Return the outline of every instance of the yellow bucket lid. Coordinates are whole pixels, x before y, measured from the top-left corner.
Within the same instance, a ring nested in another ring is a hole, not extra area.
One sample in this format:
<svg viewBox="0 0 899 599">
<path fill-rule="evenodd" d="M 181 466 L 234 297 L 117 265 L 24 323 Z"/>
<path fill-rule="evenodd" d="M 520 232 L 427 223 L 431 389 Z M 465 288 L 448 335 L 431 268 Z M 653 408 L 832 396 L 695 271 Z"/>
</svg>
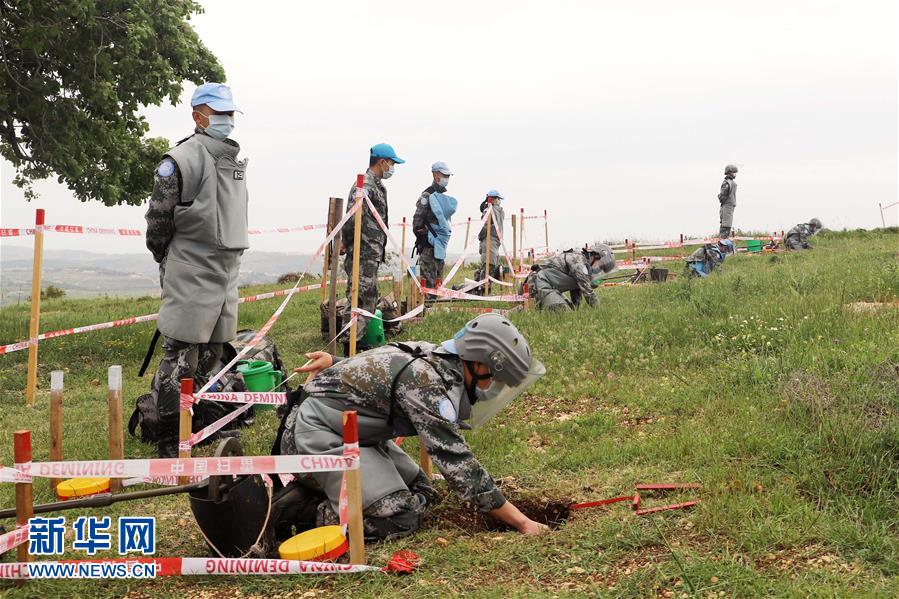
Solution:
<svg viewBox="0 0 899 599">
<path fill-rule="evenodd" d="M 285 541 L 279 546 L 279 554 L 282 559 L 301 560 L 326 560 L 335 559 L 345 553 L 348 547 L 347 539 L 343 534 L 340 526 L 332 525 L 312 529 L 296 535 Z"/>
<path fill-rule="evenodd" d="M 60 482 L 56 488 L 56 494 L 61 499 L 68 499 L 102 493 L 109 492 L 110 482 L 110 478 L 74 478 Z"/>
</svg>

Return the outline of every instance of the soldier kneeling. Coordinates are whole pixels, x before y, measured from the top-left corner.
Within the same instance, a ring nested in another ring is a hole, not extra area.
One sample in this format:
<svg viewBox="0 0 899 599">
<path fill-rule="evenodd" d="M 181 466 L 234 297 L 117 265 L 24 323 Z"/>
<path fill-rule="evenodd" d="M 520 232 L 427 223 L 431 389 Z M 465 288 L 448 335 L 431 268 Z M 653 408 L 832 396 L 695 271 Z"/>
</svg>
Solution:
<svg viewBox="0 0 899 599">
<path fill-rule="evenodd" d="M 311 374 L 304 388 L 306 398 L 288 414 L 281 443 L 281 454 L 339 454 L 343 453 L 342 415 L 345 410 L 356 410 L 358 414 L 365 540 L 381 540 L 404 537 L 418 530 L 427 507 L 439 497 L 421 468 L 392 440 L 399 436 L 417 436 L 452 490 L 479 509 L 525 534 L 538 534 L 547 527 L 529 519 L 504 497 L 491 477 L 475 457 L 459 429 L 481 426 L 546 373 L 542 364 L 532 356 L 528 342 L 508 319 L 490 312 L 472 320 L 450 340 L 438 345 L 425 342 L 393 343 L 342 360 L 321 351 L 306 355 L 314 362 L 297 370 Z M 327 498 L 317 506 L 316 526 L 336 524 L 342 472 L 323 472 L 301 475 L 302 483 L 321 490 Z"/>
<path fill-rule="evenodd" d="M 822 224 L 820 220 L 816 218 L 812 218 L 808 223 L 802 223 L 798 224 L 788 231 L 784 239 L 786 249 L 798 250 L 801 249 L 810 249 L 813 247 L 808 243 L 809 238 L 815 235 L 822 228 Z"/>
</svg>

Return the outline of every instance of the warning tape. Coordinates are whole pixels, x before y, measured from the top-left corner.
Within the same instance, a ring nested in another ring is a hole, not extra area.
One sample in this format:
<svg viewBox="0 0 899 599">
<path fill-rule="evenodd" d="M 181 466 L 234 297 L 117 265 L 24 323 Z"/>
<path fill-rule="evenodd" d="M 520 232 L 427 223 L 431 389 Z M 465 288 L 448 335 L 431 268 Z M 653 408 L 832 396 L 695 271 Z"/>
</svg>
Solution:
<svg viewBox="0 0 899 599">
<path fill-rule="evenodd" d="M 359 460 L 353 456 L 309 455 L 297 455 L 174 458 L 82 461 L 44 462 L 16 464 L 14 470 L 14 480 L 2 479 L 2 482 L 12 482 L 23 483 L 32 482 L 33 477 L 50 478 L 94 477 L 117 478 L 132 478 L 180 476 L 242 475 L 276 473 L 286 474 L 350 470 L 359 468 Z"/>
<path fill-rule="evenodd" d="M 440 297 L 446 297 L 454 299 L 459 299 L 477 301 L 523 302 L 527 301 L 528 297 L 524 295 L 513 294 L 505 295 L 483 296 L 476 295 L 457 290 L 442 288 L 437 289 L 425 287 L 422 287 L 422 293 L 433 295 Z"/>
<path fill-rule="evenodd" d="M 293 560 L 240 558 L 122 558 L 0 563 L 0 578 L 22 580 L 49 577 L 60 578 L 60 572 L 72 571 L 72 577 L 103 578 L 101 566 L 105 564 L 113 565 L 124 564 L 129 575 L 146 572 L 142 568 L 150 564 L 156 564 L 156 576 L 235 575 L 287 575 L 310 574 L 343 574 L 396 571 L 389 566 L 384 568 L 376 566 Z"/>
<path fill-rule="evenodd" d="M 194 397 L 199 400 L 213 401 L 229 403 L 246 403 L 260 405 L 283 405 L 287 403 L 287 392 L 206 392 L 194 394 Z"/>
<path fill-rule="evenodd" d="M 29 529 L 29 525 L 22 525 L 11 531 L 0 536 L 0 555 L 28 541 Z"/>
<path fill-rule="evenodd" d="M 93 235 L 110 235 L 130 237 L 144 236 L 145 231 L 140 229 L 121 227 L 101 227 L 81 225 L 45 225 L 32 227 L 12 228 L 0 228 L 0 237 L 30 236 L 39 231 L 47 233 L 84 234 Z M 292 227 L 281 227 L 266 229 L 248 229 L 247 234 L 254 235 L 277 233 L 288 233 L 328 228 L 326 224 L 314 224 Z"/>
</svg>

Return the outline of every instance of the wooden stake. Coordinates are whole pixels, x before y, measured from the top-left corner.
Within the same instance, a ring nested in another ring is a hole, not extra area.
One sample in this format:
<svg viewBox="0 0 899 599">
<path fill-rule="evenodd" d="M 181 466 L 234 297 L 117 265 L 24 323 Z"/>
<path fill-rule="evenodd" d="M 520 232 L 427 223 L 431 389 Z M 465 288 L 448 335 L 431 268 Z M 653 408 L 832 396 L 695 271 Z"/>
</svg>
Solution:
<svg viewBox="0 0 899 599">
<path fill-rule="evenodd" d="M 420 467 L 429 480 L 432 476 L 432 463 L 429 455 L 425 447 L 424 443 L 421 442 L 421 438 L 419 436 L 420 450 Z"/>
<path fill-rule="evenodd" d="M 882 226 L 885 228 L 886 227 L 885 220 L 883 212 L 883 208 L 881 203 L 878 203 L 879 208 L 880 210 L 880 214 L 882 222 Z"/>
<path fill-rule="evenodd" d="M 523 238 L 525 221 L 524 214 L 524 210 L 523 208 L 520 209 L 519 228 L 519 267 L 520 271 L 524 272 L 524 253 Z"/>
<path fill-rule="evenodd" d="M 337 276 L 339 265 L 339 249 L 342 244 L 342 233 L 338 232 L 332 241 L 332 250 L 330 256 L 330 275 L 331 283 L 328 296 L 329 308 L 328 312 L 329 336 L 331 340 L 328 350 L 332 355 L 336 355 L 337 351 L 337 341 L 335 338 L 337 334 L 337 298 L 336 294 L 337 290 Z M 328 229 L 330 234 L 338 222 L 343 210 L 343 198 L 330 198 L 333 203 L 333 209 L 329 218 Z"/>
<path fill-rule="evenodd" d="M 511 216 L 512 238 L 513 252 L 512 259 L 513 264 L 514 260 L 517 255 L 517 222 L 516 215 L 513 213 Z"/>
<path fill-rule="evenodd" d="M 37 338 L 39 333 L 41 289 L 43 237 L 43 228 L 45 221 L 45 209 L 37 209 L 35 219 L 34 250 L 33 260 L 32 293 L 30 306 L 29 335 L 31 342 L 29 346 L 26 394 L 26 405 L 33 406 L 35 397 L 37 382 L 38 352 Z"/>
<path fill-rule="evenodd" d="M 401 244 L 401 250 L 402 258 L 406 257 L 405 256 L 406 238 L 406 217 L 402 217 L 402 221 Z M 401 260 L 401 264 L 400 268 L 403 270 L 402 281 L 405 283 L 408 276 L 408 272 L 402 265 L 403 261 Z M 399 304 L 402 305 L 402 297 L 398 296 L 397 295 L 396 299 Z M 403 283 L 403 288 L 405 288 L 405 284 Z"/>
<path fill-rule="evenodd" d="M 357 179 L 355 198 L 355 202 L 364 203 L 359 206 L 354 219 L 353 271 L 349 274 L 352 280 L 351 308 L 350 317 L 356 316 L 355 311 L 358 307 L 359 288 L 360 250 L 360 245 L 362 218 L 363 211 L 365 210 L 364 201 L 362 190 L 364 183 L 364 174 L 358 174 Z M 358 318 L 354 318 L 350 327 L 349 348 L 349 356 L 354 356 L 356 353 L 357 341 Z"/>
<path fill-rule="evenodd" d="M 365 558 L 361 472 L 361 468 L 345 471 L 348 506 L 348 527 L 350 560 L 351 564 L 365 564 Z M 343 429 L 345 453 L 348 449 L 358 451 L 359 445 L 357 415 L 357 411 L 344 411 L 343 416 Z"/>
<path fill-rule="evenodd" d="M 33 488 L 32 483 L 15 483 L 16 523 L 19 526 L 26 526 L 33 515 Z M 14 464 L 23 464 L 32 462 L 31 431 L 25 430 L 14 431 Z M 28 551 L 28 543 L 17 546 L 17 562 L 33 561 Z"/>
<path fill-rule="evenodd" d="M 548 215 L 547 210 L 544 210 L 545 238 L 545 248 L 547 252 L 549 251 L 549 247 L 548 226 Z"/>
<path fill-rule="evenodd" d="M 123 400 L 122 368 L 120 365 L 109 366 L 108 373 L 108 422 L 109 460 L 124 460 Z M 110 492 L 116 492 L 121 490 L 121 479 L 113 478 L 110 481 Z"/>
<path fill-rule="evenodd" d="M 328 296 L 328 277 L 331 259 L 330 258 L 331 254 L 336 248 L 332 242 L 325 247 L 323 260 L 323 264 L 321 284 L 321 302 L 324 303 Z M 329 198 L 329 202 L 326 223 L 326 236 L 329 236 L 333 228 L 332 224 L 335 210 L 335 198 Z"/>
<path fill-rule="evenodd" d="M 182 406 L 180 410 L 179 429 L 179 449 L 178 454 L 179 458 L 191 458 L 191 447 L 184 449 L 181 448 L 183 443 L 188 443 L 192 432 L 192 415 L 189 406 Z M 193 379 L 189 378 L 181 379 L 181 395 L 193 395 Z M 179 477 L 179 485 L 189 484 L 188 476 Z"/>
<path fill-rule="evenodd" d="M 60 370 L 51 371 L 50 419 L 50 444 L 49 457 L 50 461 L 62 461 L 62 440 L 63 436 L 62 425 L 63 418 L 62 413 L 63 388 L 64 372 Z M 56 487 L 62 479 L 50 479 L 51 490 L 55 491 Z"/>
<path fill-rule="evenodd" d="M 471 217 L 468 217 L 467 222 L 466 229 L 465 240 L 463 248 L 468 248 L 468 244 L 469 240 L 471 224 Z"/>
</svg>

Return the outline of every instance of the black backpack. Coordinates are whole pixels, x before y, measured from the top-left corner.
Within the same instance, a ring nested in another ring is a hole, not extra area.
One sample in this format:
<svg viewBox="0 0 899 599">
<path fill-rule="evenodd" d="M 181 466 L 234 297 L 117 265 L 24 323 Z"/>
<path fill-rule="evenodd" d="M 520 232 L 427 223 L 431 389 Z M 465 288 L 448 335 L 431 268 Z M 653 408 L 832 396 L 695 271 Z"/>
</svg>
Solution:
<svg viewBox="0 0 899 599">
<path fill-rule="evenodd" d="M 137 428 L 140 427 L 140 440 L 145 443 L 156 444 L 159 439 L 159 417 L 156 402 L 151 392 L 136 398 L 136 406 L 128 422 L 128 430 L 132 437 L 138 437 Z M 193 405 L 192 431 L 197 432 L 237 409 L 241 408 L 243 404 L 203 401 Z M 274 343 L 269 337 L 265 337 L 243 357 L 249 360 L 263 360 L 271 362 L 275 369 L 282 371 L 282 379 L 286 379 L 287 373 Z M 223 353 L 216 371 L 232 360 L 255 335 L 256 331 L 245 329 L 238 332 L 234 341 L 224 344 Z M 240 375 L 233 368 L 216 382 L 215 392 L 242 392 L 247 390 Z M 228 430 L 253 424 L 254 408 L 251 408 L 227 425 Z M 210 443 L 220 436 L 220 432 L 206 439 L 202 444 Z M 206 381 L 195 378 L 195 385 L 198 390 Z M 158 334 L 152 343 L 148 355 L 148 359 L 152 354 Z M 281 390 L 290 392 L 289 384 L 283 384 Z M 141 369 L 141 377 L 145 368 Z"/>
</svg>

